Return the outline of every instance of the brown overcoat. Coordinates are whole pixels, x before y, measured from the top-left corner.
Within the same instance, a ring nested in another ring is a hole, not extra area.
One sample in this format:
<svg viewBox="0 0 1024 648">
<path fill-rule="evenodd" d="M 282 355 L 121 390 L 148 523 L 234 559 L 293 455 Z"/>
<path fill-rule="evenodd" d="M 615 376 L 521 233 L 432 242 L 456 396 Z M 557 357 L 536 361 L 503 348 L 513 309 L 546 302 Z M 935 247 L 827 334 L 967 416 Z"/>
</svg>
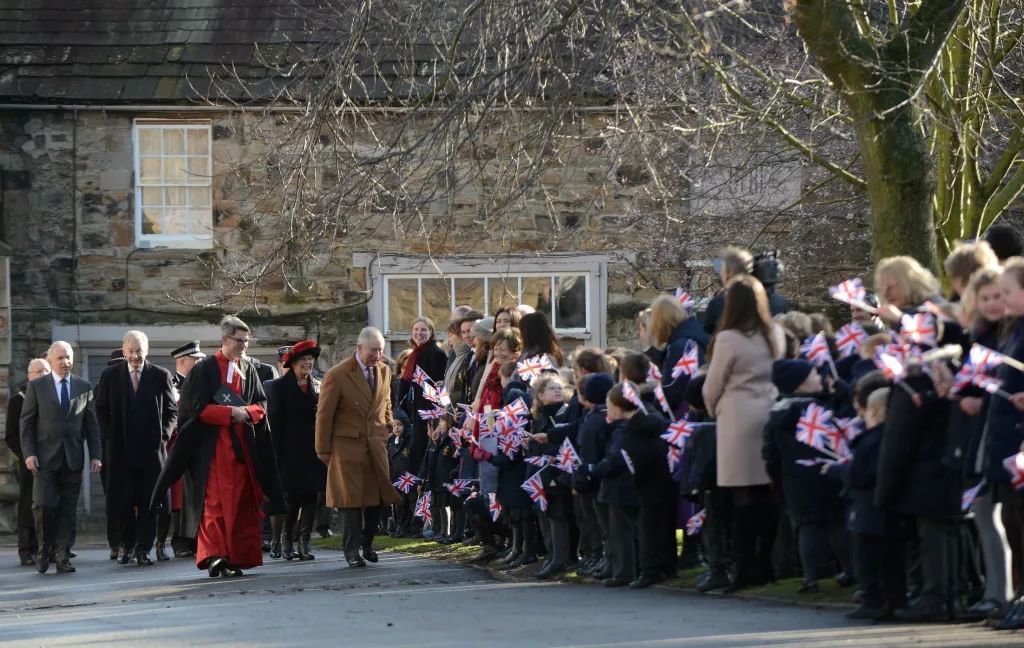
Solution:
<svg viewBox="0 0 1024 648">
<path fill-rule="evenodd" d="M 389 477 L 387 441 L 393 419 L 391 397 L 392 374 L 390 368 L 379 362 L 374 369 L 376 390 L 372 393 L 354 355 L 327 371 L 323 378 L 316 419 L 315 444 L 317 454 L 330 454 L 326 490 L 326 503 L 328 507 L 349 508 L 361 508 L 398 502 L 399 497 Z"/>
</svg>

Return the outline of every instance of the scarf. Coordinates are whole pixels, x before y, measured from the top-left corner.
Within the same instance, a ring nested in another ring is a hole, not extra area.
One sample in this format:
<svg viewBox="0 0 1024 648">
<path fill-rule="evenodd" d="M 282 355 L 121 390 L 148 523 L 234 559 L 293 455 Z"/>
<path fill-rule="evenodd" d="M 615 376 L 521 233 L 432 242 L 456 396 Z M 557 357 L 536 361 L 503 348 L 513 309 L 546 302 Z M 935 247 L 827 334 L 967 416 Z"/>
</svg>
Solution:
<svg viewBox="0 0 1024 648">
<path fill-rule="evenodd" d="M 412 382 L 414 372 L 427 345 L 433 343 L 433 338 L 421 345 L 415 346 L 412 351 L 403 368 L 402 379 L 407 382 Z"/>
</svg>

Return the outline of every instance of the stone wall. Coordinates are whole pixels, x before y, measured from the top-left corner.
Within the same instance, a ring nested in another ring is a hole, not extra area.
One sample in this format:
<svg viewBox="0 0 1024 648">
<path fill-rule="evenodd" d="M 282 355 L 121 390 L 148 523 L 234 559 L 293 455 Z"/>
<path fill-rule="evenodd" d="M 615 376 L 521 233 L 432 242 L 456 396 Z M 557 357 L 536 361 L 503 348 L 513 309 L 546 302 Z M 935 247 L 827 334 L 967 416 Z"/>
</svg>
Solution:
<svg viewBox="0 0 1024 648">
<path fill-rule="evenodd" d="M 213 115 L 215 247 L 209 250 L 142 249 L 135 246 L 132 129 L 133 118 L 175 115 L 137 115 L 127 112 L 1 111 L 0 116 L 0 167 L 3 173 L 2 238 L 12 249 L 12 365 L 0 368 L 0 389 L 23 382 L 27 360 L 43 353 L 51 341 L 53 323 L 133 325 L 215 323 L 223 312 L 240 312 L 264 344 L 272 346 L 306 336 L 317 336 L 325 348 L 324 364 L 336 361 L 351 347 L 368 314 L 360 299 L 367 288 L 364 271 L 352 266 L 353 253 L 488 254 L 570 252 L 625 253 L 608 270 L 607 344 L 635 345 L 632 317 L 660 290 L 684 283 L 699 293 L 710 294 L 716 288 L 707 262 L 723 244 L 759 240 L 759 247 L 780 247 L 788 267 L 782 290 L 799 302 L 821 301 L 825 285 L 845 275 L 862 273 L 869 262 L 866 219 L 863 208 L 840 212 L 807 204 L 798 221 L 773 219 L 772 209 L 728 208 L 740 193 L 773 191 L 763 175 L 709 203 L 709 196 L 678 195 L 670 210 L 677 217 L 665 220 L 666 202 L 650 191 L 651 178 L 628 164 L 606 134 L 609 116 L 589 114 L 570 126 L 581 136 L 549 160 L 536 186 L 527 191 L 505 230 L 482 230 L 476 223 L 489 188 L 487 175 L 433 206 L 434 228 L 395 235 L 394 217 L 370 211 L 353 219 L 345 237 L 322 242 L 320 255 L 309 264 L 311 285 L 297 291 L 273 275 L 255 291 L 247 290 L 212 308 L 184 304 L 180 301 L 211 302 L 222 295 L 210 263 L 257 259 L 280 235 L 275 226 L 279 203 L 257 189 L 267 181 L 258 168 L 269 147 L 252 116 Z M 819 183 L 821 175 L 797 161 L 785 167 L 788 193 Z M 656 244 L 676 255 L 668 264 L 650 255 Z M 0 508 L 0 530 L 10 518 L 10 508 Z M 9 476 L 0 472 L 0 491 Z M 0 466 L 10 459 L 0 451 Z M 488 153 L 498 159 L 500 146 Z"/>
</svg>

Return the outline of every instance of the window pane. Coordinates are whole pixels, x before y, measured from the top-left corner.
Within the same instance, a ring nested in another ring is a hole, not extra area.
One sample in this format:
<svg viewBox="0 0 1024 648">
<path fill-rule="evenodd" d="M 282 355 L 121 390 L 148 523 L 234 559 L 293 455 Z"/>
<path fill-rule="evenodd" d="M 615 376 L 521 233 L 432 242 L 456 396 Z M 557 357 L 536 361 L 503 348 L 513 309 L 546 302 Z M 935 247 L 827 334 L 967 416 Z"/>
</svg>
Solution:
<svg viewBox="0 0 1024 648">
<path fill-rule="evenodd" d="M 479 278 L 472 279 L 468 278 L 455 278 L 455 293 L 456 297 L 455 302 L 457 306 L 468 305 L 478 311 L 483 309 L 484 303 L 484 280 Z"/>
<path fill-rule="evenodd" d="M 188 204 L 192 207 L 209 207 L 211 204 L 211 191 L 210 187 L 202 187 L 198 188 L 188 188 L 189 202 Z"/>
<path fill-rule="evenodd" d="M 144 158 L 140 160 L 140 173 L 139 184 L 160 184 L 161 162 L 159 158 Z"/>
<path fill-rule="evenodd" d="M 586 277 L 582 275 L 556 277 L 556 324 L 559 329 L 586 329 L 587 294 L 586 289 Z"/>
<path fill-rule="evenodd" d="M 142 195 L 142 204 L 145 206 L 162 205 L 162 189 L 158 188 L 148 187 L 142 189 L 141 193 Z"/>
<path fill-rule="evenodd" d="M 194 155 L 208 156 L 209 152 L 209 131 L 205 129 L 189 129 L 187 132 L 187 154 Z"/>
<path fill-rule="evenodd" d="M 439 335 L 443 336 L 444 331 L 447 327 L 451 314 L 450 280 L 441 278 L 422 279 L 422 314 L 428 317 L 433 321 Z"/>
<path fill-rule="evenodd" d="M 408 332 L 411 327 L 412 320 L 418 316 L 417 293 L 417 279 L 388 279 L 388 298 L 387 327 L 389 331 L 399 331 Z"/>
<path fill-rule="evenodd" d="M 210 235 L 212 224 L 212 209 L 208 208 L 192 209 L 189 210 L 189 223 L 190 233 L 194 235 Z"/>
<path fill-rule="evenodd" d="M 535 308 L 536 310 L 544 313 L 550 322 L 552 317 L 551 310 L 551 279 L 548 275 L 544 277 L 522 277 L 522 299 L 521 303 L 529 305 Z"/>
<path fill-rule="evenodd" d="M 206 184 L 210 183 L 209 168 L 208 158 L 188 157 L 188 168 L 187 183 L 193 185 L 202 184 Z"/>
<path fill-rule="evenodd" d="M 518 305 L 518 290 L 517 277 L 488 277 L 488 305 L 485 314 L 492 316 L 500 307 L 505 306 L 513 307 Z"/>
<path fill-rule="evenodd" d="M 182 188 L 169 187 L 164 190 L 165 194 L 165 200 L 164 204 L 168 206 L 182 206 L 186 205 L 185 199 L 186 195 L 186 189 Z"/>
<path fill-rule="evenodd" d="M 161 135 L 159 129 L 138 129 L 138 148 L 140 156 L 159 156 L 161 153 Z"/>
<path fill-rule="evenodd" d="M 163 129 L 163 153 L 165 156 L 170 155 L 179 155 L 184 154 L 185 150 L 184 141 L 184 129 Z"/>
<path fill-rule="evenodd" d="M 183 235 L 188 233 L 186 222 L 187 212 L 184 208 L 170 208 L 165 210 L 164 223 L 164 229 L 163 234 L 172 235 Z"/>
<path fill-rule="evenodd" d="M 162 209 L 153 207 L 143 208 L 142 217 L 142 234 L 162 234 L 160 224 L 162 213 Z"/>
<path fill-rule="evenodd" d="M 184 184 L 185 176 L 185 162 L 186 158 L 182 157 L 165 157 L 163 160 L 163 183 L 168 184 Z"/>
</svg>

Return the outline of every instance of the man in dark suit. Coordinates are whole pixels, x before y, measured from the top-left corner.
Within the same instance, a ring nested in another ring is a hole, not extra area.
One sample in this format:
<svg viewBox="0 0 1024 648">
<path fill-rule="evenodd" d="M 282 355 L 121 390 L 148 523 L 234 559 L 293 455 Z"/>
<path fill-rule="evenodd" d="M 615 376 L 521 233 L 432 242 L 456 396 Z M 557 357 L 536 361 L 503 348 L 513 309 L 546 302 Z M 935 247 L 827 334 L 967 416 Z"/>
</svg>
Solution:
<svg viewBox="0 0 1024 648">
<path fill-rule="evenodd" d="M 68 553 L 75 521 L 75 509 L 81 489 L 86 443 L 89 451 L 91 473 L 98 473 L 102 466 L 99 427 L 96 419 L 93 389 L 89 382 L 70 373 L 73 363 L 73 350 L 67 342 L 59 341 L 52 344 L 46 356 L 53 373 L 28 382 L 20 421 L 22 449 L 25 456 L 25 465 L 34 474 L 33 507 L 37 531 L 41 544 L 36 560 L 37 571 L 44 574 L 49 566 L 51 549 L 55 552 L 58 573 L 75 572 Z"/>
<path fill-rule="evenodd" d="M 20 419 L 24 398 L 24 391 L 20 390 L 9 398 L 5 431 L 5 440 L 12 453 L 17 459 L 17 475 L 19 490 L 19 498 L 17 508 L 18 550 L 21 566 L 35 565 L 34 555 L 38 549 L 38 540 L 35 532 L 32 507 L 33 474 L 25 466 L 20 437 Z M 49 364 L 43 359 L 34 359 L 29 363 L 27 372 L 29 381 L 50 373 Z"/>
<path fill-rule="evenodd" d="M 133 330 L 126 333 L 122 342 L 122 351 L 127 361 L 107 368 L 102 374 L 96 390 L 96 412 L 104 438 L 109 440 L 107 450 L 107 516 L 118 516 L 120 532 L 118 563 L 126 564 L 133 559 L 140 567 L 154 564 L 149 555 L 155 536 L 155 517 L 149 506 L 152 491 L 162 468 L 166 445 L 177 419 L 177 400 L 170 371 L 146 361 L 148 353 L 148 338 L 142 331 Z"/>
</svg>

